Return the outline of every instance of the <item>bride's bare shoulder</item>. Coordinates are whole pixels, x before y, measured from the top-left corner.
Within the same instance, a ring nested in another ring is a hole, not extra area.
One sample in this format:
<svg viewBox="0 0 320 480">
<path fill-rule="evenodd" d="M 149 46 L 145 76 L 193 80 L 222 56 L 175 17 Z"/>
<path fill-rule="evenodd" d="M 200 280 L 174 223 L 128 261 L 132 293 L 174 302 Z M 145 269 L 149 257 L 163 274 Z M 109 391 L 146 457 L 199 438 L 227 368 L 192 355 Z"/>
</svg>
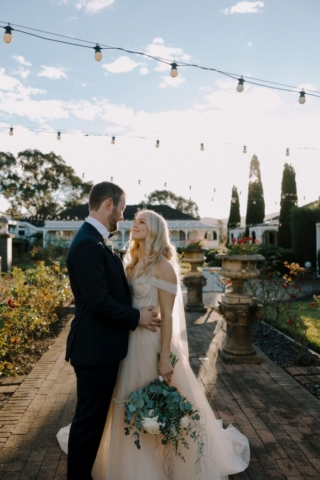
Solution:
<svg viewBox="0 0 320 480">
<path fill-rule="evenodd" d="M 161 261 L 155 266 L 154 270 L 154 274 L 158 279 L 166 281 L 172 283 L 177 283 L 177 276 L 172 264 L 171 263 L 167 258 L 163 257 L 162 257 Z"/>
</svg>

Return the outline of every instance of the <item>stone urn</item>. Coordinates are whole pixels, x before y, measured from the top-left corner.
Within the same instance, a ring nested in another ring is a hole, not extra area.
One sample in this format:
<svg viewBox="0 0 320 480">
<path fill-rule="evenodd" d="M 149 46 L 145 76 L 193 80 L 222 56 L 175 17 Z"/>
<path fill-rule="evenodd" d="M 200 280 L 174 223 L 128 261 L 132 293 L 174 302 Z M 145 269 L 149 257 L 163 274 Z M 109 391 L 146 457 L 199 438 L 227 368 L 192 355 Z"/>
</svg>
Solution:
<svg viewBox="0 0 320 480">
<path fill-rule="evenodd" d="M 226 293 L 221 299 L 220 306 L 220 310 L 227 324 L 225 345 L 219 351 L 221 358 L 227 363 L 249 363 L 254 364 L 261 363 L 261 359 L 257 354 L 252 342 L 252 325 L 254 320 L 261 318 L 262 312 L 262 307 L 254 296 L 246 293 L 243 290 L 244 283 L 248 280 L 258 278 L 259 272 L 256 267 L 257 261 L 264 261 L 264 257 L 258 254 L 250 255 L 235 255 L 219 254 L 215 257 L 223 262 L 220 274 L 224 277 L 232 280 L 232 291 Z"/>
<path fill-rule="evenodd" d="M 207 310 L 203 303 L 202 292 L 203 287 L 205 286 L 207 282 L 202 272 L 198 272 L 197 267 L 203 264 L 205 260 L 204 251 L 201 249 L 197 250 L 193 250 L 185 250 L 184 253 L 183 260 L 191 265 L 191 270 L 187 272 L 183 280 L 184 285 L 187 287 L 187 302 L 184 309 L 188 312 L 196 312 L 205 313 Z"/>
</svg>

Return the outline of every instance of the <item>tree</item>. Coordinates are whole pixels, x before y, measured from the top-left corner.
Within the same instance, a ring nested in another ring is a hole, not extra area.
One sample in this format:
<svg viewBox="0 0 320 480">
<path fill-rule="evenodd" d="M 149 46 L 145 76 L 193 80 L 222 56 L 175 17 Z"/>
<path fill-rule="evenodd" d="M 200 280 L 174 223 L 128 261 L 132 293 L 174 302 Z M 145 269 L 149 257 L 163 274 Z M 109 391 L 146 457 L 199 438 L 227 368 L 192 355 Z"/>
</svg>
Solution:
<svg viewBox="0 0 320 480">
<path fill-rule="evenodd" d="M 236 186 L 232 186 L 232 194 L 230 206 L 230 212 L 228 222 L 228 228 L 234 228 L 240 226 L 241 220 L 240 211 L 240 207 L 238 191 Z"/>
<path fill-rule="evenodd" d="M 10 153 L 0 152 L 0 193 L 9 201 L 10 205 L 9 213 L 16 215 L 26 214 L 45 218 L 57 215 L 63 208 L 75 206 L 85 201 L 92 186 L 90 182 L 83 182 L 75 173 L 72 167 L 67 166 L 63 159 L 52 152 L 45 154 L 37 150 L 26 150 L 19 153 L 16 157 Z"/>
<path fill-rule="evenodd" d="M 260 165 L 258 158 L 255 154 L 251 160 L 249 177 L 248 196 L 247 204 L 246 223 L 247 230 L 246 234 L 248 234 L 248 227 L 252 225 L 262 223 L 264 219 L 265 215 L 265 205 L 263 193 L 263 188 L 261 180 Z"/>
<path fill-rule="evenodd" d="M 279 221 L 279 226 L 278 243 L 280 247 L 287 248 L 292 248 L 291 218 L 293 208 L 297 205 L 297 191 L 295 175 L 295 171 L 293 167 L 285 162 L 283 173 L 281 188 L 280 216 Z"/>
<path fill-rule="evenodd" d="M 194 201 L 185 199 L 184 197 L 175 195 L 173 192 L 166 190 L 155 190 L 148 195 L 147 200 L 140 202 L 143 203 L 165 205 L 171 206 L 171 207 L 184 213 L 199 219 L 199 210 L 197 205 Z"/>
</svg>

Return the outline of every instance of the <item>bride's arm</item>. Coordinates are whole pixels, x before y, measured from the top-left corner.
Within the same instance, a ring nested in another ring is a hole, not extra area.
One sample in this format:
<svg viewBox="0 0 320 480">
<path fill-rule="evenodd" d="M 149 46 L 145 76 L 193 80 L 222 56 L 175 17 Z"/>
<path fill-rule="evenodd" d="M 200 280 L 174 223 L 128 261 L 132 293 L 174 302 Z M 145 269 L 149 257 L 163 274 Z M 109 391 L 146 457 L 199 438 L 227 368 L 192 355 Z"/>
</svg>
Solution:
<svg viewBox="0 0 320 480">
<path fill-rule="evenodd" d="M 160 360 L 158 366 L 159 373 L 163 378 L 166 383 L 170 383 L 173 372 L 173 368 L 170 359 L 172 331 L 172 315 L 175 297 L 175 295 L 159 288 L 159 298 L 161 321 L 161 345 Z M 177 283 L 177 278 L 171 263 L 165 260 L 160 263 L 157 269 L 156 276 L 160 279 L 175 284 Z"/>
</svg>

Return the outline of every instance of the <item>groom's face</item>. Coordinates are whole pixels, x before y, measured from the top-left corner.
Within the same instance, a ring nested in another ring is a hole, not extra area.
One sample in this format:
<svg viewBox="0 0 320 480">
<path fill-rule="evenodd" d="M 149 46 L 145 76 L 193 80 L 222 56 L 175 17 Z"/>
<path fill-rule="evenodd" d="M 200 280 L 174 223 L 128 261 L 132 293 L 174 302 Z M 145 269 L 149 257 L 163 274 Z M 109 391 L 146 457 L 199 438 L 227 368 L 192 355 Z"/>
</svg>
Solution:
<svg viewBox="0 0 320 480">
<path fill-rule="evenodd" d="M 126 207 L 126 200 L 124 196 L 121 196 L 121 197 L 117 206 L 113 205 L 113 207 L 111 210 L 109 218 L 108 217 L 109 223 L 109 230 L 110 232 L 114 232 L 118 230 L 118 222 L 123 220 L 123 214 Z"/>
</svg>

